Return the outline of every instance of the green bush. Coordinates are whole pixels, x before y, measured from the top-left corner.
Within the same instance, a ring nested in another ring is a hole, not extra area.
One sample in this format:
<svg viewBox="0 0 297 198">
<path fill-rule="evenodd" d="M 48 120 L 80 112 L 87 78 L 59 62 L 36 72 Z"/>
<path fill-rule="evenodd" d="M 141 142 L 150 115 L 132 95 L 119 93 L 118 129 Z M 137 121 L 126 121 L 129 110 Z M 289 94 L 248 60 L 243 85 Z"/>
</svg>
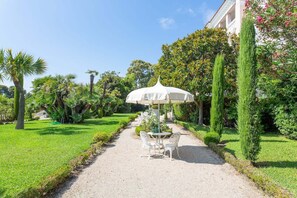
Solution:
<svg viewBox="0 0 297 198">
<path fill-rule="evenodd" d="M 102 118 L 104 115 L 103 111 L 104 110 L 100 109 L 98 111 L 98 118 Z"/>
<path fill-rule="evenodd" d="M 128 117 L 130 121 L 134 121 L 138 116 L 136 115 L 132 115 Z"/>
<path fill-rule="evenodd" d="M 275 109 L 275 123 L 281 133 L 287 137 L 291 139 L 293 139 L 297 140 L 297 106 L 296 104 L 294 105 L 286 105 L 288 106 L 283 105 L 276 108 Z"/>
<path fill-rule="evenodd" d="M 110 137 L 107 133 L 103 132 L 99 132 L 95 134 L 93 138 L 93 142 L 95 143 L 100 142 L 100 141 L 105 143 L 109 141 Z"/>
<path fill-rule="evenodd" d="M 135 132 L 137 136 L 140 136 L 140 131 L 144 131 L 142 126 L 138 126 L 135 128 Z"/>
<path fill-rule="evenodd" d="M 168 127 L 168 126 L 165 121 L 161 123 L 160 122 L 161 132 L 171 132 L 172 134 L 172 129 Z"/>
<path fill-rule="evenodd" d="M 207 145 L 209 145 L 210 142 L 215 143 L 217 143 L 215 144 L 219 143 L 220 139 L 220 135 L 216 132 L 208 132 L 204 137 L 204 143 Z"/>
<path fill-rule="evenodd" d="M 175 104 L 174 106 L 173 104 L 174 111 L 174 115 L 177 120 L 186 121 L 190 120 L 189 119 L 189 112 L 187 110 L 188 106 L 187 108 L 187 104 Z"/>
<path fill-rule="evenodd" d="M 128 122 L 123 120 L 119 122 L 120 126 L 122 127 L 126 127 L 128 124 Z"/>
</svg>

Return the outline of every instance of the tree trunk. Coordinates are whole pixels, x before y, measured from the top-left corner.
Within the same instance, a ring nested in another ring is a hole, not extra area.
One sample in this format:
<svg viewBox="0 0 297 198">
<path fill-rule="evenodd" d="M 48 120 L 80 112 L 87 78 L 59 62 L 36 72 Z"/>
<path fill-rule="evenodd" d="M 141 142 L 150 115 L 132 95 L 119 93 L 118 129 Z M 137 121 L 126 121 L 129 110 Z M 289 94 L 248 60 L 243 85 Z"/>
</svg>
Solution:
<svg viewBox="0 0 297 198">
<path fill-rule="evenodd" d="M 95 77 L 92 73 L 90 76 L 90 94 L 92 97 L 93 91 L 94 81 L 94 77 Z"/>
<path fill-rule="evenodd" d="M 203 125 L 203 101 L 199 101 L 199 118 L 198 123 L 199 125 Z"/>
<path fill-rule="evenodd" d="M 14 129 L 24 129 L 24 120 L 25 108 L 25 104 L 24 91 L 21 85 L 19 83 L 19 86 L 15 86 L 18 88 L 19 94 L 19 110 L 18 114 L 16 128 Z"/>
<path fill-rule="evenodd" d="M 18 117 L 19 107 L 19 96 L 20 94 L 18 89 L 15 85 L 14 90 L 14 119 L 15 121 Z M 21 87 L 23 87 L 23 75 L 20 75 L 19 80 Z"/>
<path fill-rule="evenodd" d="M 14 89 L 14 120 L 17 120 L 19 108 L 19 92 L 17 88 L 15 86 Z"/>
</svg>

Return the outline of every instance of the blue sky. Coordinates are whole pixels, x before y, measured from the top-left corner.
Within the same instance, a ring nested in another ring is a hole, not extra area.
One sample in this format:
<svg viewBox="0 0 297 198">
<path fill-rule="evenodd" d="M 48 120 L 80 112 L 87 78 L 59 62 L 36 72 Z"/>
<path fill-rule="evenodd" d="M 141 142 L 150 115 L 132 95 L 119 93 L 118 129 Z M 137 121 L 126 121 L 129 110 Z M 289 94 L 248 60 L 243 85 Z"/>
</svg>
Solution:
<svg viewBox="0 0 297 198">
<path fill-rule="evenodd" d="M 224 0 L 206 0 L 202 1 L 194 0 L 82 0 L 0 0 L 0 48 L 11 48 L 16 52 L 21 50 L 34 56 L 44 58 L 48 65 L 48 69 L 45 75 L 66 74 L 75 74 L 78 82 L 88 83 L 89 77 L 85 72 L 89 69 L 93 69 L 102 73 L 108 70 L 116 70 L 123 77 L 132 60 L 139 59 L 156 64 L 162 53 L 161 48 L 162 44 L 169 44 L 203 27 Z M 32 79 L 39 76 L 25 78 L 25 89 L 30 89 Z"/>
</svg>

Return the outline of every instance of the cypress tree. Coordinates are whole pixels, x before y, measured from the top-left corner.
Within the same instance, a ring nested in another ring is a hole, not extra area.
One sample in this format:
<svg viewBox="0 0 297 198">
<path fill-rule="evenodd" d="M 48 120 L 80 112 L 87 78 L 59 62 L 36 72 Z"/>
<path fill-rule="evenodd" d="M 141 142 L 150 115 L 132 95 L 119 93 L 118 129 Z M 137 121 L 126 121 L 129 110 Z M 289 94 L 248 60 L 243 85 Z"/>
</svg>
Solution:
<svg viewBox="0 0 297 198">
<path fill-rule="evenodd" d="M 210 122 L 210 131 L 218 133 L 221 136 L 223 129 L 223 115 L 224 95 L 224 56 L 222 55 L 217 55 L 215 61 L 213 73 L 212 92 L 211 108 L 211 112 L 210 117 L 211 115 Z"/>
<path fill-rule="evenodd" d="M 240 35 L 240 48 L 238 64 L 238 93 L 239 97 L 238 104 L 238 128 L 240 135 L 241 150 L 245 158 L 253 162 L 257 159 L 257 155 L 260 150 L 260 137 L 258 129 L 258 123 L 256 105 L 256 80 L 257 76 L 256 65 L 256 53 L 255 34 L 255 30 L 253 22 L 250 17 L 245 17 L 242 22 L 242 25 Z"/>
</svg>

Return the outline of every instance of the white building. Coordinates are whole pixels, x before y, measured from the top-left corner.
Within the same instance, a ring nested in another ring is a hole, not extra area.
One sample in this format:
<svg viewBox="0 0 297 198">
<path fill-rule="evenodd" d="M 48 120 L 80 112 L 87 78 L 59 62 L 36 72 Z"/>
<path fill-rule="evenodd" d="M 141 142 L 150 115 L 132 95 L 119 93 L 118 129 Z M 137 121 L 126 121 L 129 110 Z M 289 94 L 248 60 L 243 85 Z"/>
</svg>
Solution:
<svg viewBox="0 0 297 198">
<path fill-rule="evenodd" d="M 244 9 L 245 0 L 224 0 L 224 1 L 217 11 L 211 19 L 206 25 L 206 27 L 211 28 L 224 28 L 230 33 L 234 33 L 238 34 L 240 31 L 241 23 L 243 15 Z"/>
</svg>

